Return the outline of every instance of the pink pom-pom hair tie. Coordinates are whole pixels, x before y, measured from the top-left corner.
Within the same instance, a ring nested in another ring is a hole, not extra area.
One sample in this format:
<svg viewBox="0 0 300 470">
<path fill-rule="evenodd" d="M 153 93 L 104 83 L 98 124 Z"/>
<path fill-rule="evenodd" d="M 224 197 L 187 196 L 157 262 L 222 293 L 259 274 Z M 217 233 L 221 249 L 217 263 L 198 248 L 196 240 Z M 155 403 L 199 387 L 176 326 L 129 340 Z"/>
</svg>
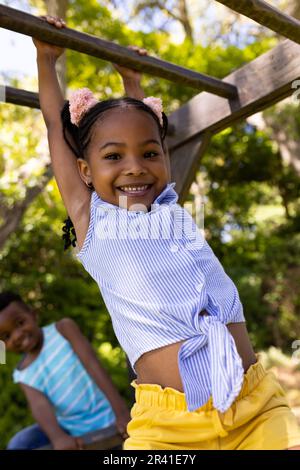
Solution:
<svg viewBox="0 0 300 470">
<path fill-rule="evenodd" d="M 98 103 L 98 100 L 94 96 L 92 92 L 87 88 L 82 88 L 73 92 L 69 100 L 69 107 L 70 111 L 71 121 L 74 125 L 79 126 L 79 122 L 89 109 Z"/>
<path fill-rule="evenodd" d="M 163 109 L 162 100 L 159 98 L 157 98 L 152 96 L 150 97 L 145 98 L 142 100 L 144 104 L 145 104 L 152 109 L 152 111 L 156 114 L 159 119 L 160 124 L 163 128 L 163 115 L 162 117 Z"/>
<path fill-rule="evenodd" d="M 70 110 L 71 122 L 78 127 L 81 120 L 88 110 L 94 106 L 99 102 L 88 88 L 82 88 L 73 92 L 69 100 L 69 108 Z M 163 125 L 163 119 L 162 114 L 163 112 L 162 99 L 151 96 L 143 99 L 143 103 L 149 107 L 157 116 L 162 127 Z"/>
</svg>

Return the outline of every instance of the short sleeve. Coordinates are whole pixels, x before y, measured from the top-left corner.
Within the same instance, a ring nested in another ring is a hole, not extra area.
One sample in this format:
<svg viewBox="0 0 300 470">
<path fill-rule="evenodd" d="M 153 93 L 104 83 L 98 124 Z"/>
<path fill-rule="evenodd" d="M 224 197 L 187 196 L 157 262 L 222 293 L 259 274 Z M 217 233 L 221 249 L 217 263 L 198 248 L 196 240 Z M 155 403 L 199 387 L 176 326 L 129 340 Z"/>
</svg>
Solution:
<svg viewBox="0 0 300 470">
<path fill-rule="evenodd" d="M 44 388 L 43 384 L 42 375 L 33 376 L 29 377 L 29 375 L 24 371 L 20 371 L 16 369 L 13 372 L 13 379 L 14 383 L 22 383 L 31 387 L 39 391 L 44 393 Z"/>
</svg>

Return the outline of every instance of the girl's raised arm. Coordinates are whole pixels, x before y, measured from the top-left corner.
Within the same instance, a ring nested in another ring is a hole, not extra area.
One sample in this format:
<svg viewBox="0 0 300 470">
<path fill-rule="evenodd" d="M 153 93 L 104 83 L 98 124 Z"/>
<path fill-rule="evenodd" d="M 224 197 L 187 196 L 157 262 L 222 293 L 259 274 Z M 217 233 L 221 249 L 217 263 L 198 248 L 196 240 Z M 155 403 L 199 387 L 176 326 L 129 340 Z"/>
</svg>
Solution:
<svg viewBox="0 0 300 470">
<path fill-rule="evenodd" d="M 69 215 L 73 222 L 76 232 L 79 248 L 83 243 L 88 228 L 89 218 L 89 210 L 91 193 L 90 190 L 82 180 L 79 173 L 76 157 L 66 142 L 63 136 L 63 129 L 60 115 L 64 104 L 64 99 L 59 84 L 55 68 L 56 62 L 59 56 L 63 53 L 63 49 L 43 42 L 35 39 L 32 39 L 37 49 L 37 59 L 40 105 L 44 120 L 47 128 L 50 153 L 53 170 L 64 204 Z M 48 16 L 43 18 L 58 28 L 65 27 L 64 21 Z"/>
</svg>

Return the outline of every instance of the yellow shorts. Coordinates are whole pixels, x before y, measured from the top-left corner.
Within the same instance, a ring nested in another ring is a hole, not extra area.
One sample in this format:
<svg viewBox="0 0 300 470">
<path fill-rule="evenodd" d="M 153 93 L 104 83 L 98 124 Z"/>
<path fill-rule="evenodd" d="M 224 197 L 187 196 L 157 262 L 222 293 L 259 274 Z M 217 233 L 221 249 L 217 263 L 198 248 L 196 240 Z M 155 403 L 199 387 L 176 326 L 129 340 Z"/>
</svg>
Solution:
<svg viewBox="0 0 300 470">
<path fill-rule="evenodd" d="M 188 411 L 184 394 L 172 388 L 164 388 L 155 384 L 143 384 L 137 385 L 135 381 L 130 384 L 135 388 L 136 402 L 131 411 L 131 419 L 127 430 L 129 437 L 124 443 L 124 450 L 252 450 L 283 450 L 300 444 L 300 430 L 295 417 L 288 405 L 284 392 L 273 373 L 265 370 L 260 361 L 250 367 L 244 376 L 244 381 L 240 394 L 230 408 L 224 413 L 218 412 L 212 405 L 211 398 L 204 406 L 193 412 Z"/>
</svg>

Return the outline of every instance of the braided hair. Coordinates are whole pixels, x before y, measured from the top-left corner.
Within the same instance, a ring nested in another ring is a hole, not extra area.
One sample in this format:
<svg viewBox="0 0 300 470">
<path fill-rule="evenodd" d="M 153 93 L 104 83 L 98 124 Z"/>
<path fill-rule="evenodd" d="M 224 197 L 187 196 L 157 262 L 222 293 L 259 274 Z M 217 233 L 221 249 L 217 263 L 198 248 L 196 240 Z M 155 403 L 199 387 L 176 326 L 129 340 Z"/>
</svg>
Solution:
<svg viewBox="0 0 300 470">
<path fill-rule="evenodd" d="M 69 101 L 66 101 L 61 112 L 61 117 L 63 129 L 63 135 L 66 142 L 77 158 L 85 158 L 86 152 L 91 139 L 93 126 L 100 116 L 107 111 L 116 108 L 124 108 L 130 106 L 147 113 L 150 114 L 157 124 L 162 145 L 164 149 L 164 140 L 166 136 L 168 128 L 168 120 L 166 115 L 162 112 L 163 125 L 161 125 L 158 117 L 151 108 L 141 101 L 130 97 L 125 97 L 117 99 L 110 99 L 99 102 L 88 110 L 79 123 L 78 127 L 71 122 L 69 106 Z M 63 230 L 64 250 L 71 246 L 75 247 L 77 239 L 73 223 L 69 216 L 64 222 Z M 89 188 L 93 190 L 92 184 Z"/>
</svg>

